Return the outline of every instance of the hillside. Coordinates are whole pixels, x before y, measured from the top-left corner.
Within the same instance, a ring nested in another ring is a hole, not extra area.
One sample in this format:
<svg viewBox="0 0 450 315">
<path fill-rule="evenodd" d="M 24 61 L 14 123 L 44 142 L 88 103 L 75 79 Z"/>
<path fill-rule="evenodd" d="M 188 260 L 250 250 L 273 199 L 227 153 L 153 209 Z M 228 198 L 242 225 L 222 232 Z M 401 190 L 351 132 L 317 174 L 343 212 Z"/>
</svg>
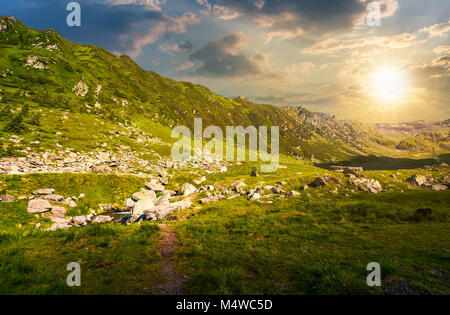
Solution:
<svg viewBox="0 0 450 315">
<path fill-rule="evenodd" d="M 59 146 L 77 151 L 91 151 L 97 148 L 104 148 L 119 151 L 126 147 L 145 156 L 168 156 L 171 128 L 177 125 L 193 126 L 194 117 L 203 117 L 203 126 L 214 125 L 221 127 L 230 126 L 271 125 L 280 126 L 281 153 L 314 161 L 333 161 L 343 160 L 355 155 L 371 153 L 371 134 L 361 129 L 363 125 L 339 120 L 326 114 L 312 113 L 304 109 L 282 108 L 269 105 L 255 104 L 244 98 L 230 99 L 217 95 L 205 87 L 186 82 L 179 82 L 163 77 L 152 71 L 145 71 L 127 56 L 116 56 L 99 47 L 76 44 L 64 39 L 53 30 L 40 31 L 28 27 L 13 17 L 0 17 L 0 94 L 1 98 L 0 137 L 3 143 L 0 155 L 9 156 L 32 151 L 52 149 Z M 26 111 L 20 126 L 7 128 L 8 123 L 18 115 L 24 107 Z M 16 134 L 23 138 L 19 144 L 8 141 L 11 134 Z M 95 125 L 97 133 L 90 132 Z"/>
</svg>

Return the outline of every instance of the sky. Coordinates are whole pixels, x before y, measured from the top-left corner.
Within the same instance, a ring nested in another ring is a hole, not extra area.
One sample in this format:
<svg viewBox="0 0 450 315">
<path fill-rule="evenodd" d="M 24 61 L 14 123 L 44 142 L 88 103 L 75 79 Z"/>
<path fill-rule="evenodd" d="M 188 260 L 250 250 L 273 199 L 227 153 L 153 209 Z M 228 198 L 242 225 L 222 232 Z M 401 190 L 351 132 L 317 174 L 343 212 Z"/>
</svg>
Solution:
<svg viewBox="0 0 450 315">
<path fill-rule="evenodd" d="M 228 97 L 245 96 L 257 103 L 272 104 L 281 106 L 298 105 L 312 110 L 334 114 L 339 118 L 360 120 L 366 122 L 399 122 L 417 120 L 444 120 L 450 118 L 450 0 L 194 0 L 79 0 L 81 11 L 81 27 L 69 27 L 66 22 L 68 0 L 0 0 L 0 15 L 12 15 L 31 27 L 39 29 L 52 28 L 68 39 L 79 43 L 98 45 L 118 55 L 127 54 L 146 70 L 152 70 L 170 78 L 202 84 L 219 94 Z"/>
</svg>

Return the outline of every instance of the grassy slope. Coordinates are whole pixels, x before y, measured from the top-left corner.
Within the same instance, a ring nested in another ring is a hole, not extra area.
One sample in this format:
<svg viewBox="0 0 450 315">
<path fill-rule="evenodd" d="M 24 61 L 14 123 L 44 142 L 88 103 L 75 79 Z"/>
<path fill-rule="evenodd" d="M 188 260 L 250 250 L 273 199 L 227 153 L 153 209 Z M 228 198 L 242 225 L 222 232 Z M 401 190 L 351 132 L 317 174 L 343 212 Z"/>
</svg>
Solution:
<svg viewBox="0 0 450 315">
<path fill-rule="evenodd" d="M 317 133 L 312 126 L 300 122 L 288 112 L 277 107 L 269 105 L 256 105 L 250 102 L 225 98 L 213 93 L 205 87 L 186 82 L 178 82 L 161 76 L 153 72 L 143 70 L 127 56 L 118 57 L 98 47 L 81 45 L 67 41 L 52 30 L 40 31 L 29 28 L 19 22 L 9 22 L 11 28 L 8 32 L 0 33 L 0 74 L 6 73 L 6 78 L 0 77 L 0 87 L 3 106 L 10 105 L 16 112 L 27 103 L 31 108 L 29 116 L 40 110 L 44 118 L 41 128 L 27 124 L 26 140 L 24 146 L 34 140 L 42 140 L 42 148 L 52 147 L 59 140 L 55 133 L 55 123 L 64 115 L 75 122 L 66 123 L 64 133 L 66 138 L 64 144 L 77 150 L 83 150 L 83 145 L 74 139 L 83 139 L 85 143 L 92 143 L 97 145 L 106 141 L 112 150 L 115 146 L 108 142 L 109 138 L 101 135 L 112 129 L 122 130 L 119 123 L 131 126 L 138 126 L 145 131 L 170 143 L 170 129 L 176 125 L 186 125 L 192 128 L 194 117 L 203 117 L 204 126 L 213 125 L 221 126 L 280 126 L 282 152 L 308 158 L 313 155 L 318 159 L 327 160 L 331 158 L 342 159 L 352 154 L 354 149 L 338 139 L 331 139 Z M 85 97 L 75 95 L 72 89 L 81 80 L 90 88 Z M 45 65 L 47 69 L 36 69 L 24 66 L 28 59 L 33 56 L 38 57 L 38 61 Z M 94 126 L 98 127 L 99 135 L 95 136 L 84 131 L 82 126 Z M 0 131 L 0 138 L 7 139 L 11 134 Z M 138 152 L 146 150 L 136 145 L 132 149 Z M 99 85 L 103 86 L 98 96 L 95 91 Z M 55 44 L 60 49 L 46 50 Z M 7 123 L 0 123 L 0 130 Z M 95 108 L 97 102 L 102 105 Z M 123 138 L 115 142 L 124 142 Z M 12 74 L 5 69 L 13 70 Z"/>
</svg>

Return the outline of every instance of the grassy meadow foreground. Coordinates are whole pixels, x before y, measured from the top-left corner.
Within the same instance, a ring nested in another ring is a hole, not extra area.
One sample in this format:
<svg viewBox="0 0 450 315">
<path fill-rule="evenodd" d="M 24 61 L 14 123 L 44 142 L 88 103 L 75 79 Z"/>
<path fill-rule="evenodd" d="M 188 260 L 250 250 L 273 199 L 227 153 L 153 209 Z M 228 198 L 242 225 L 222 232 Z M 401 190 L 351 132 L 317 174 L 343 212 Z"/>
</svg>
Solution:
<svg viewBox="0 0 450 315">
<path fill-rule="evenodd" d="M 449 216 L 450 192 L 430 190 L 412 186 L 404 180 L 416 173 L 428 174 L 438 179 L 449 172 L 448 168 L 434 168 L 430 170 L 365 171 L 364 176 L 379 180 L 385 191 L 378 194 L 355 191 L 341 174 L 290 161 L 286 169 L 279 169 L 277 173 L 250 177 L 251 165 L 231 166 L 228 173 L 208 175 L 206 184 L 226 185 L 240 179 L 250 186 L 273 184 L 281 178 L 287 178 L 286 191 L 297 190 L 319 175 L 332 175 L 343 180 L 343 184 L 307 189 L 294 198 L 275 199 L 271 204 L 250 201 L 244 196 L 203 205 L 195 203 L 193 207 L 176 213 L 166 223 L 177 235 L 175 252 L 171 260 L 177 273 L 182 279 L 182 291 L 187 294 L 450 294 L 450 220 Z M 0 203 L 0 294 L 159 294 L 161 285 L 168 281 L 161 272 L 164 262 L 158 249 L 161 233 L 158 222 L 144 222 L 127 226 L 114 223 L 47 232 L 43 228 L 50 226 L 50 220 L 27 213 L 27 199 L 9 203 Z M 32 174 L 23 176 L 15 175 L 0 175 L 0 190 L 16 195 L 30 195 L 32 191 L 41 187 L 51 187 L 69 196 L 83 193 L 87 196 L 67 213 L 72 216 L 84 214 L 99 204 L 120 204 L 146 182 L 146 178 L 132 176 L 85 174 Z M 366 285 L 366 267 L 369 262 L 379 262 L 382 269 L 382 287 L 372 289 Z M 82 272 L 82 286 L 70 288 L 66 284 L 66 265 L 73 261 L 80 263 Z M 194 176 L 186 173 L 174 178 L 171 184 L 174 189 Z M 432 213 L 423 213 L 417 209 L 432 209 Z M 34 228 L 39 221 L 41 228 Z"/>
</svg>

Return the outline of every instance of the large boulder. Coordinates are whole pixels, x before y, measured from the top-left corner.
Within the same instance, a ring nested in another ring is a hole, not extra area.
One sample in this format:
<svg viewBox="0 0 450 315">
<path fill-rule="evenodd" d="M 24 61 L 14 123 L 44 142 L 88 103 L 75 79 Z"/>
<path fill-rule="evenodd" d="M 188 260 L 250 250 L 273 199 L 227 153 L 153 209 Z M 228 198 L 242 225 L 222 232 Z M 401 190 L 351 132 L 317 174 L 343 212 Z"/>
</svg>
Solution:
<svg viewBox="0 0 450 315">
<path fill-rule="evenodd" d="M 183 210 L 188 208 L 192 206 L 192 201 L 191 201 L 187 199 L 181 201 L 164 205 L 156 206 L 150 210 L 146 211 L 145 212 L 147 221 L 148 220 L 160 220 L 164 219 L 168 217 L 173 213 L 177 211 Z"/>
<path fill-rule="evenodd" d="M 66 213 L 66 209 L 65 207 L 57 206 L 53 206 L 51 210 L 54 217 L 64 218 Z"/>
<path fill-rule="evenodd" d="M 155 191 L 151 190 L 142 189 L 142 190 L 132 195 L 132 200 L 133 200 L 137 202 L 140 200 L 145 199 L 149 199 L 156 200 L 156 195 Z"/>
<path fill-rule="evenodd" d="M 29 213 L 43 213 L 52 210 L 52 206 L 47 200 L 39 199 L 33 199 L 28 202 L 28 206 L 27 211 Z"/>
<path fill-rule="evenodd" d="M 153 198 L 145 198 L 140 200 L 135 204 L 135 205 L 132 211 L 132 217 L 136 218 L 139 217 L 144 214 L 145 211 L 148 211 L 155 207 Z"/>
<path fill-rule="evenodd" d="M 424 175 L 418 174 L 414 174 L 416 175 L 411 176 L 407 181 L 415 185 L 420 186 L 424 185 L 428 183 L 428 180 L 426 176 Z"/>
<path fill-rule="evenodd" d="M 352 181 L 349 183 L 359 188 L 360 190 L 376 194 L 382 191 L 383 189 L 381 185 L 377 180 L 369 179 L 356 179 Z"/>
<path fill-rule="evenodd" d="M 170 198 L 171 198 L 170 194 L 164 194 L 164 195 L 158 198 L 154 203 L 155 206 L 163 205 L 171 203 L 170 202 Z"/>
<path fill-rule="evenodd" d="M 145 185 L 147 189 L 148 189 L 155 192 L 163 192 L 165 190 L 165 186 L 154 180 L 153 180 Z"/>
</svg>

